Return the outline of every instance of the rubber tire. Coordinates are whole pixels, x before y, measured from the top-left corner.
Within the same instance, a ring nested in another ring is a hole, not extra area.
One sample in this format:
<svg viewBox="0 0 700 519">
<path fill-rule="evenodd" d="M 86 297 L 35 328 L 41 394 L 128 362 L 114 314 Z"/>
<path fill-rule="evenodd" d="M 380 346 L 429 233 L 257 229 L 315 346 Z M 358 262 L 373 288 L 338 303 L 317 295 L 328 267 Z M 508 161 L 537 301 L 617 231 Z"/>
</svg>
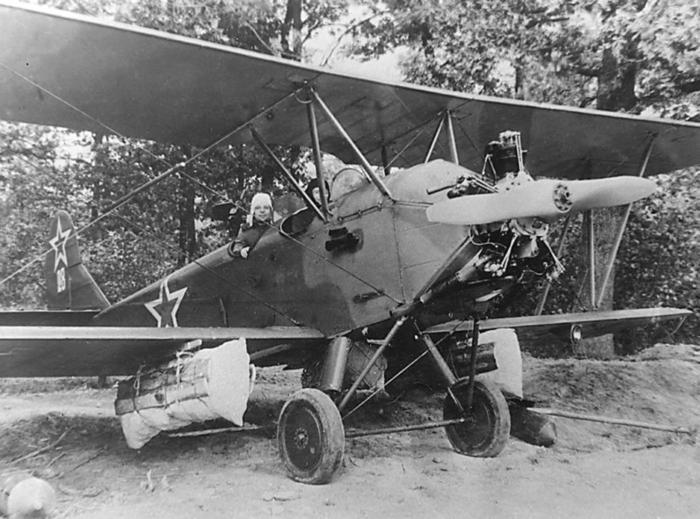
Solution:
<svg viewBox="0 0 700 519">
<path fill-rule="evenodd" d="M 474 457 L 494 457 L 499 455 L 506 446 L 510 432 L 510 415 L 507 402 L 499 388 L 491 382 L 477 380 L 474 385 L 472 409 L 475 416 L 476 422 L 472 424 L 465 423 L 445 426 L 446 432 L 451 444 L 456 451 L 462 454 Z M 469 382 L 468 378 L 461 378 L 451 388 L 461 405 L 466 408 L 467 389 Z M 445 420 L 461 418 L 460 412 L 449 394 L 445 398 L 443 409 L 443 416 Z"/>
<path fill-rule="evenodd" d="M 296 481 L 309 484 L 325 484 L 329 482 L 342 464 L 345 442 L 344 428 L 339 410 L 329 396 L 317 389 L 307 388 L 297 392 L 288 399 L 281 411 L 277 428 L 277 439 L 280 456 L 289 476 Z"/>
</svg>

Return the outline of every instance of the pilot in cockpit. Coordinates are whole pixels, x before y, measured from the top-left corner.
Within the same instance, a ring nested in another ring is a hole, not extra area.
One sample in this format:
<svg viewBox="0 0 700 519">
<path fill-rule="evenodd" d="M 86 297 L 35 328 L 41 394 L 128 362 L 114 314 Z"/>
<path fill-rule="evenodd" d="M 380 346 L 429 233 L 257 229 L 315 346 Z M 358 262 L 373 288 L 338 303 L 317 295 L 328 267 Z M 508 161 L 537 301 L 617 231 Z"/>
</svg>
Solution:
<svg viewBox="0 0 700 519">
<path fill-rule="evenodd" d="M 313 178 L 306 187 L 305 191 L 308 196 L 316 203 L 318 207 L 321 207 L 321 193 L 320 186 L 319 182 L 317 178 Z M 328 183 L 324 181 L 324 185 L 327 196 L 327 201 L 330 202 L 330 189 Z"/>
<path fill-rule="evenodd" d="M 247 222 L 240 229 L 237 236 L 229 250 L 232 256 L 246 259 L 261 237 L 270 227 L 273 219 L 273 208 L 272 199 L 269 194 L 260 192 L 254 195 L 251 202 L 250 213 L 247 218 Z"/>
</svg>

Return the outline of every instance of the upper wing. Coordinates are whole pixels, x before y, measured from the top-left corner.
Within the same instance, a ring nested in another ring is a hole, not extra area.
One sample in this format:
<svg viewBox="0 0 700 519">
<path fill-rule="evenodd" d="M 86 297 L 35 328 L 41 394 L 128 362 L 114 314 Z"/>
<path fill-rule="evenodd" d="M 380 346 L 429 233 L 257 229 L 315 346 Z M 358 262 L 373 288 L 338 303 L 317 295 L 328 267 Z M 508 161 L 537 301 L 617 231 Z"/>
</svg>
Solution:
<svg viewBox="0 0 700 519">
<path fill-rule="evenodd" d="M 252 122 L 269 143 L 309 145 L 305 106 L 296 91 L 308 81 L 316 89 L 366 156 L 379 164 L 383 145 L 391 157 L 406 147 L 399 166 L 423 161 L 439 112 L 449 108 L 457 119 L 456 136 L 462 165 L 480 170 L 484 146 L 505 129 L 522 131 L 530 168 L 535 175 L 575 178 L 637 172 L 646 143 L 656 135 L 647 173 L 654 174 L 700 163 L 700 125 L 472 95 L 431 88 L 359 78 L 243 50 L 48 9 L 0 2 L 0 118 L 138 137 L 165 142 L 207 145 Z M 327 121 L 319 127 L 322 148 L 347 161 L 354 161 L 349 149 Z M 250 142 L 249 131 L 239 131 L 230 142 Z"/>
<path fill-rule="evenodd" d="M 647 309 L 634 309 L 547 315 L 489 319 L 479 322 L 479 329 L 483 331 L 501 328 L 515 328 L 520 340 L 561 340 L 568 341 L 572 325 L 581 326 L 582 338 L 590 338 L 612 333 L 633 327 L 684 317 L 693 314 L 688 310 L 673 308 L 649 308 Z M 452 331 L 469 330 L 472 323 L 466 322 L 458 326 L 455 322 L 439 324 L 428 329 L 426 333 L 441 335 Z"/>
<path fill-rule="evenodd" d="M 251 359 L 257 364 L 284 364 L 303 360 L 307 348 L 319 347 L 323 342 L 324 336 L 317 330 L 299 327 L 243 328 L 183 328 L 64 326 L 1 326 L 0 331 L 0 377 L 39 377 L 107 375 L 132 375 L 144 364 L 162 363 L 168 360 L 188 342 L 199 339 L 204 347 L 217 345 L 227 340 L 245 338 Z"/>
</svg>

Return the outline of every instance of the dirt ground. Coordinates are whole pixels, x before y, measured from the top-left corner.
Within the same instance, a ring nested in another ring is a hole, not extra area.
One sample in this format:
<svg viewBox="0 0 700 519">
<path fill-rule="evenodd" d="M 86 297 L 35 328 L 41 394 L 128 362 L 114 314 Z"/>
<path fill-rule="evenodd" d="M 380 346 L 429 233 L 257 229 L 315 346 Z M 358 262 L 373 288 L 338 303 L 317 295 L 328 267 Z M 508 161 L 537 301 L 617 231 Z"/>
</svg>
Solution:
<svg viewBox="0 0 700 519">
<path fill-rule="evenodd" d="M 442 429 L 347 440 L 344 467 L 330 486 L 306 486 L 286 478 L 272 433 L 229 433 L 193 438 L 157 437 L 138 452 L 127 448 L 113 410 L 114 390 L 92 389 L 82 380 L 0 380 L 0 475 L 21 469 L 45 478 L 58 490 L 57 518 L 129 518 L 279 517 L 292 518 L 325 517 L 354 518 L 455 517 L 459 516 L 513 518 L 568 517 L 700 518 L 700 450 L 694 436 L 554 418 L 560 438 L 553 448 L 536 447 L 512 438 L 504 452 L 495 459 L 468 458 L 453 452 Z M 544 407 L 695 428 L 700 426 L 700 356 L 697 347 L 658 345 L 633 359 L 613 361 L 525 359 L 525 391 Z M 416 388 L 397 401 L 374 405 L 357 413 L 350 427 L 382 427 L 439 418 L 443 396 Z M 258 424 L 273 422 L 286 397 L 299 386 L 299 373 L 266 368 L 259 377 L 245 421 Z"/>
</svg>

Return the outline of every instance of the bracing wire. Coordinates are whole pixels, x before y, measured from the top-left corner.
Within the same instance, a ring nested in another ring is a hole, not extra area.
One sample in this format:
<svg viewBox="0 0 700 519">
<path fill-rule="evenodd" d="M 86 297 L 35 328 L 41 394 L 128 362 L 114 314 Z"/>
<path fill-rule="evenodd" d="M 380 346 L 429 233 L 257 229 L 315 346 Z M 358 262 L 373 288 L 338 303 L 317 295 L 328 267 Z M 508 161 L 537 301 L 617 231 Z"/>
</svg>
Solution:
<svg viewBox="0 0 700 519">
<path fill-rule="evenodd" d="M 294 324 L 298 326 L 302 324 L 282 310 L 269 303 L 252 293 L 235 284 L 229 279 L 221 275 L 197 259 L 192 262 L 231 288 L 248 296 L 285 318 Z M 112 216 L 143 233 L 152 239 L 160 246 L 172 252 L 179 252 L 176 246 L 162 239 L 153 232 L 138 224 L 114 212 Z"/>
<path fill-rule="evenodd" d="M 295 95 L 296 90 L 286 94 L 246 121 L 213 142 L 185 161 L 174 165 L 145 148 L 140 147 L 140 149 L 170 167 L 165 172 L 138 187 L 119 199 L 99 216 L 82 227 L 75 231 L 76 236 L 104 218 L 112 212 L 128 202 L 141 192 L 146 190 L 205 154 L 215 147 L 229 139 L 238 132 L 248 126 L 251 122 L 265 114 L 289 98 Z M 92 121 L 118 136 L 126 139 L 127 137 L 105 123 L 85 112 L 71 103 L 3 63 L 0 61 L 0 67 L 17 76 Z M 11 279 L 30 266 L 45 257 L 52 249 L 48 249 L 14 272 L 0 281 L 0 286 Z"/>
<path fill-rule="evenodd" d="M 75 231 L 77 236 L 131 200 L 137 195 L 163 180 L 179 170 L 179 174 L 208 191 L 224 199 L 228 197 L 185 172 L 183 168 L 197 159 L 241 130 L 249 126 L 251 122 L 263 115 L 290 97 L 296 97 L 301 87 L 285 95 L 244 123 L 229 132 L 183 162 L 173 165 L 163 158 L 142 147 L 140 149 L 170 167 L 166 171 L 146 182 L 119 199 L 100 215 Z M 0 67 L 16 75 L 25 81 L 112 133 L 122 138 L 128 138 L 105 123 L 87 113 L 61 97 L 35 82 L 23 74 L 0 62 Z M 319 257 L 329 264 L 351 276 L 374 290 L 398 303 L 400 300 L 391 296 L 359 276 L 330 260 L 291 236 L 284 234 L 288 239 Z M 52 249 L 48 249 L 43 252 L 6 277 L 0 280 L 0 286 L 21 273 L 37 262 L 42 260 Z M 233 202 L 237 208 L 245 210 L 239 203 Z M 271 222 L 264 222 L 271 228 L 276 228 Z"/>
<path fill-rule="evenodd" d="M 422 353 L 415 358 L 394 375 L 390 379 L 384 383 L 384 387 L 385 387 L 395 380 L 418 362 L 428 354 L 429 350 L 426 348 Z M 341 417 L 344 421 L 351 415 L 365 405 L 370 400 L 376 396 L 381 390 L 381 388 L 376 388 L 371 394 L 366 397 L 348 412 Z M 469 318 L 459 321 L 457 324 L 435 343 L 435 347 L 439 346 L 443 342 L 454 334 L 460 326 L 471 319 Z"/>
</svg>

